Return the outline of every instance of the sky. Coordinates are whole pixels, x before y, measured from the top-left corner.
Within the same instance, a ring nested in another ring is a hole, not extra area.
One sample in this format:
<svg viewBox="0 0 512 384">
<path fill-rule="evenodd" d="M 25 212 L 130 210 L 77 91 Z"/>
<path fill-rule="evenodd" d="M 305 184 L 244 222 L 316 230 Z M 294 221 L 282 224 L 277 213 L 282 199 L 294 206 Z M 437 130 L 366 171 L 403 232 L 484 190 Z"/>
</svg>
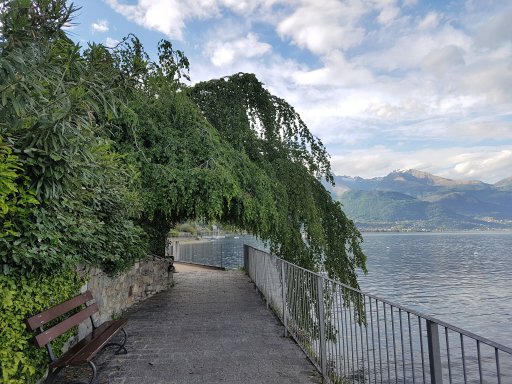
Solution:
<svg viewBox="0 0 512 384">
<path fill-rule="evenodd" d="M 300 114 L 314 135 L 320 138 L 330 154 L 333 172 L 337 175 L 369 177 L 383 176 L 394 170 L 412 168 L 455 179 L 476 179 L 491 183 L 512 176 L 512 2 L 507 0 L 221 0 L 80 0 L 73 3 L 80 8 L 69 34 L 84 45 L 91 41 L 113 46 L 130 32 L 138 36 L 149 54 L 155 58 L 157 43 L 162 39 L 170 40 L 175 48 L 183 51 L 191 62 L 190 74 L 193 83 L 241 72 L 254 73 L 272 93 L 287 100 Z"/>
</svg>

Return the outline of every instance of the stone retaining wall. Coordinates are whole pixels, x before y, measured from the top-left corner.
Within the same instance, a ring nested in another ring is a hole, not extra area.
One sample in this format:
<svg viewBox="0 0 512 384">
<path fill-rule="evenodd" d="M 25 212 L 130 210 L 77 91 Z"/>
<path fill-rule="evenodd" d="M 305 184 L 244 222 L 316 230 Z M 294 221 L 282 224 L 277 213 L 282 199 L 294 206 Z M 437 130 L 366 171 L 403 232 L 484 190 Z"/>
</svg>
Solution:
<svg viewBox="0 0 512 384">
<path fill-rule="evenodd" d="M 99 269 L 92 267 L 80 269 L 80 273 L 84 276 L 88 276 L 88 280 L 81 290 L 83 293 L 87 290 L 91 291 L 95 300 L 99 307 L 99 315 L 95 315 L 96 324 L 100 324 L 122 314 L 126 310 L 135 304 L 148 298 L 156 293 L 166 289 L 173 285 L 173 275 L 169 270 L 170 261 L 159 259 L 138 262 L 128 270 L 119 275 L 113 276 L 109 276 Z M 86 321 L 80 325 L 78 339 L 80 339 L 91 331 L 90 321 Z"/>
</svg>

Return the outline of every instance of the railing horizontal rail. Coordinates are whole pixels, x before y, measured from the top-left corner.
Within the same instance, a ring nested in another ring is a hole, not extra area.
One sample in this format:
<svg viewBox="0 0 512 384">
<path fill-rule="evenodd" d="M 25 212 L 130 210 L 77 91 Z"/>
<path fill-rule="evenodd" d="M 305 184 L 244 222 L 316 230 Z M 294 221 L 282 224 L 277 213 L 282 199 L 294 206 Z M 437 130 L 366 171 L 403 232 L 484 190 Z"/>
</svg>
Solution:
<svg viewBox="0 0 512 384">
<path fill-rule="evenodd" d="M 356 293 L 361 294 L 389 305 L 415 315 L 434 322 L 453 331 L 457 332 L 491 346 L 499 349 L 512 355 L 512 348 L 506 346 L 456 326 L 433 317 L 427 314 L 411 309 L 392 301 L 380 297 L 370 293 L 364 292 L 338 281 L 332 279 L 320 273 L 308 270 L 299 266 L 283 260 L 283 262 L 291 265 L 295 268 L 299 269 L 317 276 L 325 280 L 339 285 Z"/>
<path fill-rule="evenodd" d="M 316 272 L 312 272 L 249 246 L 244 246 L 244 257 L 246 271 L 285 325 L 285 334 L 290 333 L 323 375 L 327 382 L 344 383 L 368 382 L 373 383 L 465 383 L 512 383 L 512 348 L 503 345 L 399 304 L 361 291 Z"/>
<path fill-rule="evenodd" d="M 398 309 L 400 309 L 414 315 L 418 316 L 436 323 L 451 330 L 472 338 L 493 347 L 500 349 L 505 352 L 512 354 L 512 348 L 506 346 L 456 326 L 433 317 L 429 315 L 406 307 L 402 305 L 375 295 L 361 291 L 337 281 L 331 279 L 315 272 L 310 272 L 322 277 L 326 280 L 340 285 L 355 292 L 387 304 Z"/>
</svg>

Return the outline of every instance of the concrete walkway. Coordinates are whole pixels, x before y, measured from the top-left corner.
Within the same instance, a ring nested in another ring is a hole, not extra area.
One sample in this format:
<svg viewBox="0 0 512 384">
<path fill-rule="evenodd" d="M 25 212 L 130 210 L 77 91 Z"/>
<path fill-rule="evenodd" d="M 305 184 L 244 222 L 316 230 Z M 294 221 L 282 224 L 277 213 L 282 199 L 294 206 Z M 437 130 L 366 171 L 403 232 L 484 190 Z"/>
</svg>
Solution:
<svg viewBox="0 0 512 384">
<path fill-rule="evenodd" d="M 291 339 L 283 337 L 283 327 L 276 318 L 267 308 L 248 277 L 241 271 L 203 270 L 191 267 L 182 268 L 178 264 L 174 287 L 147 300 L 129 313 L 127 355 L 114 356 L 108 349 L 97 359 L 99 383 L 131 384 L 186 383 L 321 383 L 320 377 L 298 346 Z"/>
</svg>

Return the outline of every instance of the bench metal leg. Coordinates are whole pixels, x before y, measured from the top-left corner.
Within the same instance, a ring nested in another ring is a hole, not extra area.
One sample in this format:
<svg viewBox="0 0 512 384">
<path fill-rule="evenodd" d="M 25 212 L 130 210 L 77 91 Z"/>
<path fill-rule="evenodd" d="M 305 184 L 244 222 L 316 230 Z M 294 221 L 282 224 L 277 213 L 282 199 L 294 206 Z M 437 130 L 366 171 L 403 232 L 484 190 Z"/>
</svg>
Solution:
<svg viewBox="0 0 512 384">
<path fill-rule="evenodd" d="M 76 384 L 92 384 L 96 382 L 97 374 L 97 369 L 94 363 L 92 362 L 90 362 L 88 363 L 91 368 L 92 372 L 92 375 L 89 381 L 88 382 L 80 381 L 74 381 L 71 383 Z"/>
<path fill-rule="evenodd" d="M 89 381 L 88 382 L 80 381 L 75 381 L 72 383 L 79 384 L 91 384 L 95 383 L 97 375 L 97 369 L 94 363 L 93 362 L 88 362 L 89 366 L 90 366 L 92 371 L 92 375 Z M 64 367 L 60 367 L 53 370 L 55 371 L 50 372 L 46 380 L 45 379 L 45 384 L 52 384 L 54 383 L 56 378 L 59 373 L 63 368 Z"/>
<path fill-rule="evenodd" d="M 53 384 L 58 374 L 62 369 L 61 367 L 60 367 L 50 372 L 49 373 L 45 381 L 45 384 Z"/>
<path fill-rule="evenodd" d="M 95 364 L 92 361 L 88 363 L 91 366 L 93 374 L 88 384 L 92 384 L 96 381 L 97 371 Z"/>
<path fill-rule="evenodd" d="M 114 345 L 119 347 L 114 354 L 117 355 L 122 353 L 123 354 L 127 354 L 127 350 L 126 350 L 125 346 L 127 339 L 127 334 L 124 328 L 119 329 L 123 332 L 123 339 L 121 343 L 119 343 L 111 342 L 106 344 L 105 347 L 109 346 Z"/>
</svg>

